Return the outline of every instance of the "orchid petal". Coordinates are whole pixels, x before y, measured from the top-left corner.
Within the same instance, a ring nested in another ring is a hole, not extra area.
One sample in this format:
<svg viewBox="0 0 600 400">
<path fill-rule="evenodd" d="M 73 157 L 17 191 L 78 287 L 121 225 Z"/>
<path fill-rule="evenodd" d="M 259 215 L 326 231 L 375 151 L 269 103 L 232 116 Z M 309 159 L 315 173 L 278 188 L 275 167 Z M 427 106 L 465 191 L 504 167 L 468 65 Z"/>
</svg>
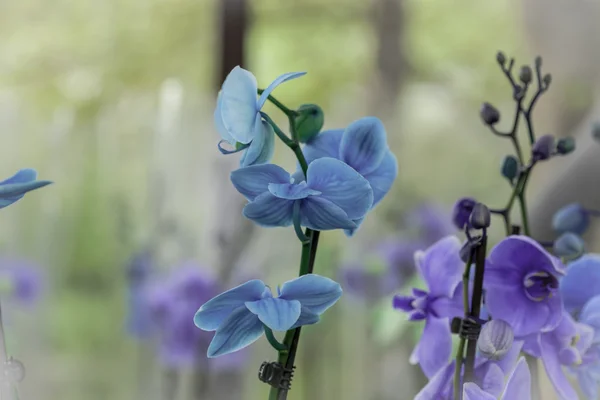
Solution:
<svg viewBox="0 0 600 400">
<path fill-rule="evenodd" d="M 216 330 L 229 316 L 235 309 L 243 306 L 245 302 L 259 300 L 267 286 L 260 280 L 252 280 L 229 290 L 213 298 L 201 306 L 194 317 L 194 322 L 197 327 L 203 330 L 210 331 Z"/>
<path fill-rule="evenodd" d="M 286 331 L 297 322 L 301 312 L 301 305 L 299 301 L 295 300 L 288 300 L 277 298 L 268 297 L 257 301 L 245 303 L 246 307 L 254 314 L 257 315 L 261 322 L 273 330 L 280 331 Z"/>
<path fill-rule="evenodd" d="M 293 213 L 293 205 L 294 201 L 279 198 L 268 192 L 266 192 L 255 198 L 255 200 L 244 207 L 243 211 L 243 215 L 250 219 L 261 226 L 270 227 L 285 227 L 291 225 Z"/>
<path fill-rule="evenodd" d="M 286 73 L 281 75 L 274 80 L 263 92 L 258 100 L 257 105 L 258 110 L 262 109 L 269 96 L 277 86 L 284 82 L 300 77 L 306 74 L 306 72 L 292 72 L 290 73 Z"/>
<path fill-rule="evenodd" d="M 347 215 L 348 219 L 356 219 L 364 217 L 370 208 L 373 202 L 373 192 L 368 181 L 352 168 L 343 162 L 333 158 L 321 158 L 314 161 L 308 166 L 307 175 L 307 183 L 309 187 L 322 193 L 321 197 L 330 201 L 342 209 Z"/>
<path fill-rule="evenodd" d="M 273 164 L 265 164 L 263 165 L 256 165 L 243 168 L 234 171 L 230 174 L 230 178 L 235 188 L 250 201 L 254 201 L 256 197 L 268 191 L 269 184 L 274 183 L 290 183 L 290 175 L 282 168 Z"/>
<path fill-rule="evenodd" d="M 239 307 L 219 326 L 208 348 L 207 355 L 210 359 L 216 357 L 235 352 L 251 344 L 261 337 L 263 333 L 263 325 L 257 316 L 252 313 L 245 307 Z"/>
<path fill-rule="evenodd" d="M 388 149 L 387 145 L 385 128 L 380 120 L 374 117 L 365 117 L 350 124 L 346 129 L 341 140 L 340 149 L 341 160 L 345 162 L 363 175 L 369 174 L 377 169 L 383 160 Z"/>
<path fill-rule="evenodd" d="M 349 218 L 344 210 L 332 202 L 320 196 L 312 196 L 302 200 L 296 200 L 302 202 L 300 207 L 301 225 L 313 230 L 320 231 L 338 229 L 351 229 L 356 227 L 353 221 Z"/>
<path fill-rule="evenodd" d="M 340 159 L 340 146 L 344 130 L 342 129 L 338 129 L 332 130 L 323 131 L 307 143 L 303 148 L 303 153 L 307 162 L 309 165 L 315 160 L 325 157 L 329 157 L 337 159 Z"/>
<path fill-rule="evenodd" d="M 254 130 L 254 137 L 250 144 L 250 145 L 240 160 L 240 166 L 244 167 L 248 166 L 268 163 L 273 157 L 275 145 L 275 135 L 272 126 L 267 122 L 262 120 L 260 114 L 257 113 Z"/>
<path fill-rule="evenodd" d="M 314 274 L 307 274 L 287 282 L 282 285 L 281 292 L 279 298 L 287 300 L 296 300 L 300 302 L 303 308 L 309 312 L 317 315 L 321 314 L 338 301 L 342 294 L 342 288 L 338 283 L 328 278 Z"/>
<path fill-rule="evenodd" d="M 222 86 L 221 97 L 219 104 L 221 113 L 222 122 L 230 137 L 243 144 L 249 143 L 254 139 L 255 131 L 255 123 L 258 111 L 256 98 L 257 94 L 257 85 L 256 78 L 248 71 L 237 66 L 229 73 Z"/>
<path fill-rule="evenodd" d="M 388 150 L 379 166 L 374 171 L 364 175 L 373 190 L 374 198 L 373 204 L 371 208 L 374 208 L 384 197 L 389 191 L 398 174 L 398 165 L 397 160 L 393 153 Z"/>
</svg>

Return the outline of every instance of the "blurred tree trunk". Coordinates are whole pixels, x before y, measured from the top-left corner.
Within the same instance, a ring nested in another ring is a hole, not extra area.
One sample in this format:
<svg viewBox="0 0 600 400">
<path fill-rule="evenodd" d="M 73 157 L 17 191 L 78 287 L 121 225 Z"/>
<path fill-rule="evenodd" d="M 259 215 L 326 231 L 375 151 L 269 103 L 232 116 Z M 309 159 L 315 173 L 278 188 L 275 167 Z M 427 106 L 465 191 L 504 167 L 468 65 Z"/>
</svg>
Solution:
<svg viewBox="0 0 600 400">
<path fill-rule="evenodd" d="M 531 226 L 534 236 L 541 240 L 549 240 L 555 236 L 551 228 L 551 217 L 557 209 L 569 202 L 578 200 L 588 207 L 597 207 L 600 203 L 600 187 L 594 177 L 600 166 L 599 148 L 590 137 L 591 123 L 600 110 L 600 93 L 595 83 L 600 77 L 600 70 L 596 67 L 600 61 L 600 27 L 596 22 L 600 14 L 600 3 L 583 0 L 574 0 L 567 2 L 560 0 L 523 0 L 523 20 L 530 44 L 531 52 L 542 56 L 544 72 L 553 74 L 552 85 L 549 92 L 543 96 L 535 113 L 536 134 L 540 135 L 549 132 L 561 136 L 574 136 L 577 140 L 577 151 L 562 159 L 557 159 L 535 169 L 534 188 L 540 189 L 530 206 Z"/>
<path fill-rule="evenodd" d="M 373 0 L 371 12 L 371 21 L 377 43 L 375 89 L 371 93 L 372 98 L 371 103 L 375 113 L 383 118 L 389 117 L 393 114 L 396 107 L 398 95 L 405 80 L 408 72 L 408 64 L 405 43 L 406 30 L 405 25 L 404 0 Z"/>
<path fill-rule="evenodd" d="M 250 221 L 242 217 L 242 211 L 245 201 L 232 187 L 229 177 L 230 172 L 237 167 L 237 157 L 217 154 L 212 173 L 214 195 L 217 199 L 214 224 L 210 237 L 214 242 L 214 266 L 220 276 L 221 281 L 226 285 L 231 281 L 234 269 L 243 251 L 249 243 L 254 226 Z M 220 90 L 221 85 L 231 70 L 237 65 L 245 67 L 246 61 L 246 36 L 249 25 L 249 9 L 247 0 L 220 0 L 218 4 L 219 21 L 218 28 L 219 48 L 218 65 L 215 84 L 216 91 Z M 205 370 L 199 370 L 194 381 L 194 400 L 214 399 L 225 400 L 237 400 L 243 398 L 243 371 L 228 371 L 214 374 L 210 379 L 210 391 L 204 383 Z M 207 354 L 197 356 L 205 359 Z"/>
</svg>

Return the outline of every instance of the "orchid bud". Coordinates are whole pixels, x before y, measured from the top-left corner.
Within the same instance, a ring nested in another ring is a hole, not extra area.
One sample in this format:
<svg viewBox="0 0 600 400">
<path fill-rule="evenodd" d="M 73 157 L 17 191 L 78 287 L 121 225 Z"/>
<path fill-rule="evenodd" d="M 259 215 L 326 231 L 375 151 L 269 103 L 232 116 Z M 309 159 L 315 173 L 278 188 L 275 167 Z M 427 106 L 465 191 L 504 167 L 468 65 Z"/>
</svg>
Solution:
<svg viewBox="0 0 600 400">
<path fill-rule="evenodd" d="M 474 207 L 472 212 L 470 216 L 470 225 L 475 229 L 480 229 L 489 228 L 491 221 L 491 215 L 489 210 L 487 206 L 481 203 L 477 203 Z"/>
<path fill-rule="evenodd" d="M 535 63 L 536 69 L 540 69 L 542 65 L 542 58 L 539 56 L 538 55 L 535 59 Z"/>
<path fill-rule="evenodd" d="M 481 107 L 480 111 L 480 115 L 485 124 L 490 126 L 495 124 L 499 121 L 500 117 L 499 111 L 493 106 L 489 103 L 485 102 Z"/>
<path fill-rule="evenodd" d="M 559 139 L 556 145 L 556 151 L 557 153 L 562 155 L 566 155 L 574 151 L 575 149 L 575 139 L 571 137 L 565 137 L 567 138 L 563 138 Z"/>
<path fill-rule="evenodd" d="M 533 144 L 532 152 L 534 159 L 538 160 L 546 160 L 550 158 L 555 148 L 555 138 L 551 135 L 547 134 L 538 138 L 538 140 Z"/>
<path fill-rule="evenodd" d="M 504 159 L 502 164 L 501 171 L 502 175 L 506 178 L 511 182 L 517 177 L 519 169 L 519 162 L 515 157 L 511 155 L 507 155 Z"/>
<path fill-rule="evenodd" d="M 574 260 L 582 256 L 585 252 L 585 245 L 582 239 L 577 235 L 571 232 L 567 232 L 560 236 L 554 243 L 553 249 L 556 256 L 564 258 L 568 260 Z"/>
<path fill-rule="evenodd" d="M 505 321 L 497 319 L 493 319 L 483 325 L 477 343 L 477 347 L 480 353 L 487 358 L 496 361 L 501 360 L 508 352 L 512 347 L 514 339 L 514 334 L 510 325 Z"/>
<path fill-rule="evenodd" d="M 532 71 L 530 66 L 526 65 L 525 65 L 520 68 L 519 74 L 519 78 L 521 82 L 525 84 L 529 84 L 531 82 L 532 76 Z"/>
<path fill-rule="evenodd" d="M 12 383 L 21 382 L 25 377 L 25 368 L 22 362 L 11 357 L 4 363 L 4 373 L 3 375 L 5 379 Z"/>
<path fill-rule="evenodd" d="M 457 228 L 461 230 L 465 228 L 469 221 L 470 216 L 474 208 L 477 203 L 475 199 L 467 197 L 458 200 L 455 204 L 453 208 L 452 216 L 452 220 L 454 224 Z"/>
<path fill-rule="evenodd" d="M 587 230 L 590 223 L 590 217 L 588 212 L 580 203 L 572 203 L 565 206 L 560 209 L 554 214 L 552 222 L 553 229 L 560 234 L 570 232 L 581 235 Z"/>
<path fill-rule="evenodd" d="M 296 111 L 297 115 L 294 119 L 294 125 L 298 139 L 302 143 L 308 142 L 318 134 L 323 126 L 324 122 L 324 114 L 322 110 L 318 105 L 312 104 L 306 104 L 299 107 Z"/>
<path fill-rule="evenodd" d="M 463 262 L 466 263 L 468 262 L 471 255 L 472 249 L 472 245 L 470 241 L 466 241 L 461 248 L 459 254 L 460 257 Z"/>
<path fill-rule="evenodd" d="M 546 74 L 543 78 L 543 82 L 545 86 L 546 90 L 548 88 L 551 83 L 552 79 L 552 76 L 550 74 Z"/>
<path fill-rule="evenodd" d="M 505 62 L 506 62 L 506 58 L 503 52 L 499 51 L 496 56 L 496 59 L 498 63 L 502 66 L 504 66 Z"/>
</svg>

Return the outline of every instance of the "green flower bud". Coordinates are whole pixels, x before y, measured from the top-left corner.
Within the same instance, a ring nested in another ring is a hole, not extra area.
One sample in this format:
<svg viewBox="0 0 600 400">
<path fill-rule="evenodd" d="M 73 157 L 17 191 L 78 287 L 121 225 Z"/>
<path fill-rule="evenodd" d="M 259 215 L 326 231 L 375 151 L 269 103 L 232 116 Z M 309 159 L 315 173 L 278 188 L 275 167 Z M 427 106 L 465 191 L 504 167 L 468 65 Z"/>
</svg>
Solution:
<svg viewBox="0 0 600 400">
<path fill-rule="evenodd" d="M 294 122 L 295 128 L 298 139 L 301 143 L 306 143 L 316 136 L 320 131 L 324 123 L 324 114 L 322 110 L 318 105 L 312 104 L 306 104 L 299 107 L 296 111 L 299 114 L 295 117 Z"/>
<path fill-rule="evenodd" d="M 515 157 L 511 155 L 507 155 L 504 159 L 502 164 L 501 171 L 502 175 L 506 178 L 511 182 L 517 177 L 519 169 L 519 162 Z"/>
<path fill-rule="evenodd" d="M 532 76 L 532 72 L 531 68 L 527 65 L 525 65 L 520 68 L 519 74 L 519 78 L 524 84 L 528 84 L 531 82 Z"/>
<path fill-rule="evenodd" d="M 571 137 L 565 137 L 567 138 L 563 138 L 559 139 L 556 145 L 556 149 L 557 153 L 562 155 L 566 155 L 570 153 L 575 150 L 575 139 Z"/>
<path fill-rule="evenodd" d="M 506 58 L 503 52 L 499 51 L 496 56 L 496 59 L 499 64 L 503 66 L 505 64 L 506 60 Z"/>
</svg>

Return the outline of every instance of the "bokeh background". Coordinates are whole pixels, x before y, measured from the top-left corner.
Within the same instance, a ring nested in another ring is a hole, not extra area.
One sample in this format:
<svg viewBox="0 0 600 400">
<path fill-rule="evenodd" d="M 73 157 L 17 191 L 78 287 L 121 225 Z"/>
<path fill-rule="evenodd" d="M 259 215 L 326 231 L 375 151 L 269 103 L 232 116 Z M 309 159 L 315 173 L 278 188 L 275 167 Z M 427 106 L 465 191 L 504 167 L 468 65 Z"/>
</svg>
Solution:
<svg viewBox="0 0 600 400">
<path fill-rule="evenodd" d="M 0 286 L 9 352 L 24 363 L 28 374 L 18 389 L 23 400 L 258 400 L 267 398 L 268 386 L 257 380 L 258 365 L 276 356 L 264 339 L 239 354 L 211 362 L 204 358 L 208 339 L 192 326 L 192 314 L 207 298 L 250 278 L 259 278 L 274 286 L 296 276 L 301 248 L 292 229 L 259 229 L 242 218 L 243 198 L 229 185 L 229 172 L 237 167 L 238 155 L 223 156 L 216 149 L 218 138 L 211 119 L 219 86 L 232 67 L 239 64 L 254 72 L 262 88 L 283 71 L 308 71 L 306 76 L 278 87 L 276 97 L 290 107 L 316 102 L 326 111 L 325 128 L 342 127 L 366 114 L 382 118 L 401 169 L 392 191 L 351 240 L 338 231 L 322 235 L 315 272 L 340 280 L 346 293 L 318 325 L 304 330 L 290 400 L 313 399 L 377 400 L 410 399 L 426 383 L 420 371 L 407 362 L 422 327 L 391 309 L 391 296 L 414 284 L 412 252 L 455 230 L 449 224 L 450 209 L 455 199 L 469 194 L 492 206 L 505 204 L 510 189 L 499 173 L 500 160 L 511 150 L 510 143 L 495 137 L 483 126 L 477 112 L 482 101 L 491 101 L 505 116 L 500 123 L 509 126 L 513 110 L 510 88 L 494 59 L 498 49 L 517 58 L 516 67 L 542 54 L 545 71 L 553 74 L 552 87 L 539 103 L 535 120 L 536 132 L 578 136 L 579 146 L 574 156 L 555 160 L 535 170 L 529 194 L 534 233 L 542 240 L 552 239 L 547 219 L 559 206 L 578 198 L 588 207 L 600 207 L 600 190 L 596 181 L 600 151 L 590 138 L 590 126 L 600 115 L 598 80 L 600 73 L 600 2 L 586 0 L 329 0 L 53 0 L 10 0 L 0 2 L 0 170 L 6 178 L 22 167 L 33 167 L 56 184 L 31 194 L 0 214 Z M 291 169 L 293 157 L 280 145 L 275 161 Z M 269 104 L 266 109 L 284 127 L 283 117 Z M 496 223 L 495 239 L 502 236 L 502 223 Z"/>
</svg>

